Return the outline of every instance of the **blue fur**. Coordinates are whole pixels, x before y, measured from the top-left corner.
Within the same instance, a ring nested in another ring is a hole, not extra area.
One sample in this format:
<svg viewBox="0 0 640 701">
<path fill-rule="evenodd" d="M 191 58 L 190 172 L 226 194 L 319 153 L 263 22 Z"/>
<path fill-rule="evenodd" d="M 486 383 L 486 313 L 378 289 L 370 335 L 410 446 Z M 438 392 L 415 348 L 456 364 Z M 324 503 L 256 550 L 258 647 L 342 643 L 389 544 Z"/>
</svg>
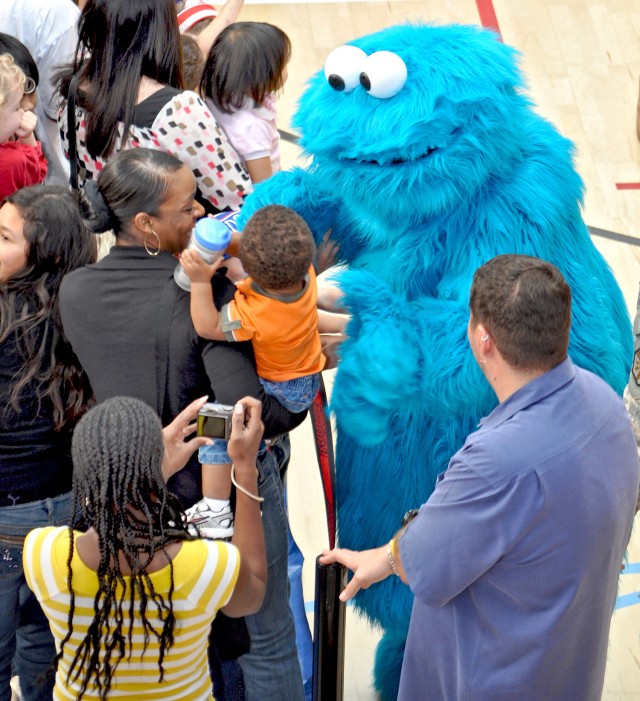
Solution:
<svg viewBox="0 0 640 701">
<path fill-rule="evenodd" d="M 535 112 L 524 93 L 515 50 L 500 43 L 491 32 L 468 26 L 402 25 L 353 41 L 368 54 L 385 49 L 401 55 L 409 71 L 406 85 L 393 99 L 375 99 L 360 88 L 345 94 L 330 89 L 322 72 L 311 78 L 294 120 L 311 161 L 308 169 L 281 173 L 257 187 L 242 211 L 243 220 L 265 203 L 289 204 L 309 222 L 317 241 L 329 227 L 350 270 L 339 279 L 351 317 L 331 400 L 338 427 L 337 456 L 340 545 L 360 550 L 385 543 L 397 529 L 402 513 L 425 502 L 451 456 L 498 401 L 474 361 L 467 342 L 468 297 L 474 270 L 496 254 L 510 252 L 536 255 L 556 263 L 571 285 L 574 300 L 570 352 L 573 361 L 603 377 L 620 394 L 626 382 L 632 353 L 631 328 L 622 296 L 609 268 L 592 243 L 581 217 L 582 183 L 573 166 L 573 145 Z M 396 578 L 391 577 L 356 598 L 361 612 L 388 632 L 376 661 L 376 686 L 388 701 L 396 696 L 402 647 L 411 609 L 411 592 Z M 437 149 L 425 158 L 428 147 Z"/>
</svg>

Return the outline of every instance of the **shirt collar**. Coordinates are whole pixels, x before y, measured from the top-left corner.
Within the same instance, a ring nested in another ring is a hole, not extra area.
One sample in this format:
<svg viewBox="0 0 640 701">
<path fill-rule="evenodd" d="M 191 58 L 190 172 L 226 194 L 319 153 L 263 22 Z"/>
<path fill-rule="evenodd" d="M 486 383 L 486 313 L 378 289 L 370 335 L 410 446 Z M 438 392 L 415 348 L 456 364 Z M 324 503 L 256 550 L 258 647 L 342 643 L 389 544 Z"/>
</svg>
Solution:
<svg viewBox="0 0 640 701">
<path fill-rule="evenodd" d="M 163 251 L 154 256 L 149 255 L 143 246 L 122 246 L 114 245 L 106 256 L 99 261 L 96 265 L 104 269 L 120 269 L 139 268 L 142 262 L 146 269 L 150 269 L 173 270 L 178 262 L 173 254 Z"/>
<path fill-rule="evenodd" d="M 255 281 L 251 279 L 251 288 L 258 294 L 287 304 L 295 302 L 302 298 L 306 293 L 309 287 L 310 279 L 308 272 L 303 281 L 303 287 L 299 292 L 288 294 L 278 294 L 269 292 L 262 287 Z"/>
<path fill-rule="evenodd" d="M 486 429 L 492 429 L 508 420 L 517 413 L 550 395 L 566 384 L 572 381 L 575 376 L 575 368 L 568 356 L 558 366 L 529 382 L 510 396 L 496 407 L 490 414 L 479 422 L 479 426 Z"/>
</svg>

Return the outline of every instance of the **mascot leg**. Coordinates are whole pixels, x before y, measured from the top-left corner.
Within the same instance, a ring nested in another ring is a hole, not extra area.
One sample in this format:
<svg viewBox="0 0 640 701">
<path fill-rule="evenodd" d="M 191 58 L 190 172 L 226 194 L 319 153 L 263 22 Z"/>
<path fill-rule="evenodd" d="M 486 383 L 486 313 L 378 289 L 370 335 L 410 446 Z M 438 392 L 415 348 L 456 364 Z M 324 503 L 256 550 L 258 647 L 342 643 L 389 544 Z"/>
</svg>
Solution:
<svg viewBox="0 0 640 701">
<path fill-rule="evenodd" d="M 401 669 L 408 629 L 386 630 L 376 649 L 374 672 L 374 687 L 384 701 L 396 701 L 399 688 L 399 670 Z"/>
</svg>

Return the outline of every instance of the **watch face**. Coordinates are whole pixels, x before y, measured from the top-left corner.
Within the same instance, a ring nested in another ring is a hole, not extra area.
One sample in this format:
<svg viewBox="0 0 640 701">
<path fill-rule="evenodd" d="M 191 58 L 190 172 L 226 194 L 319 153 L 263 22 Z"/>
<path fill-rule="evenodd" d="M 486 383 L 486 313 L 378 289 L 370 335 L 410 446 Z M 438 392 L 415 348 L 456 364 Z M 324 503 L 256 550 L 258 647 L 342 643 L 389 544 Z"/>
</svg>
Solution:
<svg viewBox="0 0 640 701">
<path fill-rule="evenodd" d="M 413 509 L 408 511 L 407 511 L 404 516 L 401 523 L 401 526 L 405 526 L 418 515 L 419 511 L 419 509 Z"/>
</svg>

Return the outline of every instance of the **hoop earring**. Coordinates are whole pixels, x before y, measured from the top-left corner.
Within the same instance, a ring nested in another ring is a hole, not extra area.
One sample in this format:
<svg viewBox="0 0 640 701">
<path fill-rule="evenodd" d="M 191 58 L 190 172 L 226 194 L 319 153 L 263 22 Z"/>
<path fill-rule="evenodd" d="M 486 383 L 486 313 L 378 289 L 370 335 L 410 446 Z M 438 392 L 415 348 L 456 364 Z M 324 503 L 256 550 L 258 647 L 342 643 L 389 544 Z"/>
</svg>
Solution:
<svg viewBox="0 0 640 701">
<path fill-rule="evenodd" d="M 161 249 L 161 242 L 156 232 L 152 228 L 151 233 L 155 238 L 157 242 L 157 246 L 155 250 L 149 246 L 147 239 L 149 232 L 145 233 L 143 244 L 146 251 L 148 255 L 153 256 L 157 256 Z"/>
</svg>

